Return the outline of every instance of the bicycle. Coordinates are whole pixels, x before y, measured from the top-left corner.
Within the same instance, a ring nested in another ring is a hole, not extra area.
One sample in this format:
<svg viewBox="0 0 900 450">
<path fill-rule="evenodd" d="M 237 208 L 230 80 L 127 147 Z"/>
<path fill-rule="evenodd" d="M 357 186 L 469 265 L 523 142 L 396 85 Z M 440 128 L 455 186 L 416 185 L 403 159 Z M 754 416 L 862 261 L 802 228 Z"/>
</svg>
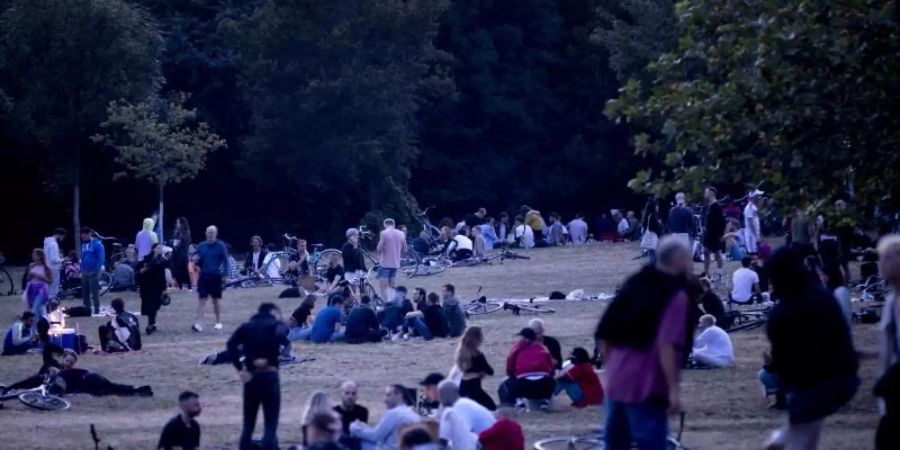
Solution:
<svg viewBox="0 0 900 450">
<path fill-rule="evenodd" d="M 429 206 L 422 211 L 415 214 L 416 218 L 420 224 L 423 230 L 428 236 L 427 242 L 429 247 L 429 253 L 435 253 L 440 251 L 440 246 L 438 243 L 441 233 L 440 229 L 432 224 L 428 216 L 428 212 L 435 207 L 433 206 Z"/>
<path fill-rule="evenodd" d="M 463 312 L 468 316 L 473 315 L 477 315 L 488 314 L 503 309 L 503 303 L 493 300 L 489 300 L 484 296 L 480 296 L 467 303 L 462 305 Z M 482 287 L 479 286 L 475 295 L 477 296 L 482 292 Z"/>
<path fill-rule="evenodd" d="M 49 389 L 53 379 L 53 375 L 46 374 L 41 385 L 35 388 L 15 392 L 11 393 L 7 392 L 0 396 L 0 401 L 17 399 L 23 404 L 32 408 L 44 411 L 62 411 L 70 408 L 70 403 L 66 400 L 49 392 Z"/>
<path fill-rule="evenodd" d="M 11 296 L 15 294 L 15 286 L 13 280 L 11 276 L 4 266 L 6 260 L 4 255 L 0 252 L 0 296 Z"/>
<path fill-rule="evenodd" d="M 555 309 L 542 305 L 534 303 L 534 298 L 526 301 L 520 301 L 522 300 L 503 302 L 503 309 L 510 311 L 517 317 L 523 313 L 536 314 L 551 314 L 556 312 Z"/>
<path fill-rule="evenodd" d="M 534 450 L 601 450 L 605 449 L 604 434 L 602 430 L 595 436 L 565 436 L 553 437 L 537 441 L 534 446 Z M 681 412 L 679 422 L 679 432 L 674 436 L 669 436 L 667 440 L 666 450 L 690 450 L 681 443 L 684 428 L 685 414 Z M 637 448 L 633 443 L 632 448 Z"/>
<path fill-rule="evenodd" d="M 772 310 L 772 306 L 763 306 L 763 307 L 739 310 L 733 310 L 726 314 L 726 319 L 732 322 L 723 324 L 727 332 L 747 331 L 759 328 L 766 324 L 770 315 Z"/>
<path fill-rule="evenodd" d="M 76 278 L 67 274 L 66 265 L 78 265 L 69 258 L 63 258 L 62 263 L 62 268 L 60 271 L 60 289 L 55 299 L 64 299 L 69 297 L 74 298 L 80 298 L 83 296 L 80 277 Z M 111 274 L 104 268 L 98 273 L 99 291 L 100 296 L 105 295 L 114 284 Z"/>
</svg>

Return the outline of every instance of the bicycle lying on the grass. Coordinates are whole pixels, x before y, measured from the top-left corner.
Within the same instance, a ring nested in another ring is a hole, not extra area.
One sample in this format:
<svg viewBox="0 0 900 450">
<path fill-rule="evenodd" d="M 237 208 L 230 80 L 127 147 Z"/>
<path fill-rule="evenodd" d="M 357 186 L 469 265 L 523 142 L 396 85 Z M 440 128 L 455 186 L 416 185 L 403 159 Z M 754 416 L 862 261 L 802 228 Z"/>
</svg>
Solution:
<svg viewBox="0 0 900 450">
<path fill-rule="evenodd" d="M 722 328 L 728 332 L 749 331 L 764 326 L 767 322 L 772 310 L 772 305 L 768 305 L 759 307 L 740 309 L 734 309 L 726 313 L 722 320 Z"/>
<path fill-rule="evenodd" d="M 602 429 L 599 434 L 595 436 L 565 436 L 553 437 L 537 441 L 534 446 L 534 450 L 601 450 L 605 449 L 604 436 Z M 681 440 L 684 428 L 685 413 L 680 413 L 679 428 L 677 435 L 667 437 L 666 450 L 689 450 L 682 444 Z M 637 448 L 635 444 L 632 444 L 632 448 Z"/>
<path fill-rule="evenodd" d="M 42 384 L 36 388 L 6 392 L 0 395 L 0 401 L 17 399 L 22 403 L 32 408 L 45 411 L 59 411 L 69 409 L 70 403 L 66 400 L 49 392 L 49 388 L 52 383 L 53 375 L 46 374 Z M 6 391 L 4 386 L 0 391 Z"/>
<path fill-rule="evenodd" d="M 482 315 L 492 313 L 501 310 L 511 311 L 515 315 L 520 315 L 521 313 L 540 314 L 544 314 L 555 313 L 555 309 L 543 305 L 535 302 L 535 297 L 527 300 L 515 299 L 489 299 L 484 296 L 480 296 L 462 305 L 463 312 L 469 315 Z M 479 295 L 481 291 L 480 285 L 475 295 Z"/>
</svg>

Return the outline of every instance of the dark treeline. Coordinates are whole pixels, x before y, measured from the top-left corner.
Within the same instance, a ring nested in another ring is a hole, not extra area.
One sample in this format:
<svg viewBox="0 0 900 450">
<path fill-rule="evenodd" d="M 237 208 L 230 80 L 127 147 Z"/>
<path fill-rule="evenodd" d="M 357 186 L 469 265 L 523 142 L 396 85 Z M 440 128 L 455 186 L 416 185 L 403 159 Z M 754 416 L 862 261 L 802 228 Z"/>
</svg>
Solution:
<svg viewBox="0 0 900 450">
<path fill-rule="evenodd" d="M 390 215 L 409 222 L 414 208 L 436 205 L 432 218 L 457 217 L 485 206 L 492 216 L 528 204 L 547 213 L 557 210 L 567 216 L 581 210 L 592 216 L 612 207 L 639 207 L 637 198 L 626 186 L 641 164 L 629 144 L 629 132 L 603 115 L 604 105 L 630 77 L 639 77 L 644 66 L 674 44 L 675 25 L 672 1 L 552 0 L 333 0 L 325 2 L 314 0 L 74 0 L 82 4 L 119 4 L 145 11 L 144 20 L 159 34 L 161 45 L 146 56 L 158 64 L 159 79 L 149 84 L 152 95 L 188 92 L 188 104 L 229 146 L 212 154 L 200 176 L 166 188 L 166 232 L 178 216 L 187 216 L 197 237 L 208 223 L 219 225 L 223 238 L 242 248 L 252 233 L 273 241 L 285 231 L 336 244 L 344 228 Z M 117 168 L 109 151 L 86 140 L 100 123 L 77 124 L 82 133 L 53 140 L 31 130 L 19 116 L 37 110 L 21 99 L 32 80 L 20 79 L 12 58 L 0 58 L 0 186 L 3 192 L 0 250 L 18 262 L 56 226 L 72 227 L 72 191 L 68 166 L 81 163 L 81 223 L 129 241 L 158 203 L 154 186 L 126 178 L 112 179 Z M 0 0 L 4 12 L 30 2 Z M 69 48 L 71 52 L 94 55 L 94 48 Z M 75 163 L 68 155 L 79 148 Z M 54 99 L 52 88 L 44 97 Z"/>
</svg>

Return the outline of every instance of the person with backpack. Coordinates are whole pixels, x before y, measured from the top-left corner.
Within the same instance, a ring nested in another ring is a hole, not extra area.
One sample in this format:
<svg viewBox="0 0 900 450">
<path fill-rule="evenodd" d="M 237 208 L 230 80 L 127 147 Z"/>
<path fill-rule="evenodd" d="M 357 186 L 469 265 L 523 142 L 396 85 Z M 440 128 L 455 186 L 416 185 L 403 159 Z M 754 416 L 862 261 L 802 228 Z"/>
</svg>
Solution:
<svg viewBox="0 0 900 450">
<path fill-rule="evenodd" d="M 771 362 L 769 370 L 777 375 L 786 393 L 788 417 L 788 424 L 772 433 L 768 443 L 769 449 L 816 449 L 825 418 L 848 403 L 855 394 L 860 382 L 857 373 L 859 366 L 848 323 L 844 320 L 840 307 L 831 294 L 819 286 L 804 265 L 802 256 L 795 250 L 785 248 L 776 252 L 768 262 L 774 296 L 777 301 L 768 320 L 766 333 L 771 345 Z"/>
<path fill-rule="evenodd" d="M 111 306 L 116 315 L 113 319 L 106 324 L 99 327 L 99 336 L 102 350 L 110 353 L 119 352 L 136 351 L 142 348 L 140 328 L 140 323 L 137 317 L 125 310 L 125 304 L 122 298 L 112 299 Z"/>
</svg>

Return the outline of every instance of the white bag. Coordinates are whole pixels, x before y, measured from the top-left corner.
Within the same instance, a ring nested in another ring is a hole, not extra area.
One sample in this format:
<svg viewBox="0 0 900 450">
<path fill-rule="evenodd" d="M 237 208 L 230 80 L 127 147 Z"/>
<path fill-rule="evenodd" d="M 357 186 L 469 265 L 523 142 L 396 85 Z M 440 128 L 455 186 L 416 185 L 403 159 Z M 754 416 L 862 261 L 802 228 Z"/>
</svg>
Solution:
<svg viewBox="0 0 900 450">
<path fill-rule="evenodd" d="M 641 239 L 640 248 L 644 250 L 656 250 L 658 243 L 659 239 L 657 233 L 648 230 L 644 232 Z"/>
</svg>

